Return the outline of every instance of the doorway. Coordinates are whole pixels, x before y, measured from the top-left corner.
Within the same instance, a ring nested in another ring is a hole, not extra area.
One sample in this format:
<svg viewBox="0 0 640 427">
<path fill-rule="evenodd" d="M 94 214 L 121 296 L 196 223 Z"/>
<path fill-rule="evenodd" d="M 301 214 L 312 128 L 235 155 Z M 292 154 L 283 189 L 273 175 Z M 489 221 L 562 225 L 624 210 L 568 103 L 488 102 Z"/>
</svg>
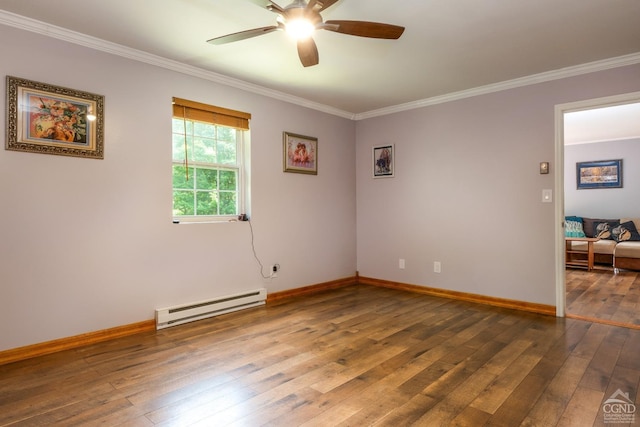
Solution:
<svg viewBox="0 0 640 427">
<path fill-rule="evenodd" d="M 640 122 L 640 92 L 627 94 L 558 105 L 555 112 L 556 120 L 555 162 L 557 166 L 554 186 L 556 194 L 556 297 L 557 315 L 580 318 L 614 324 L 629 323 L 640 327 L 640 313 L 631 315 L 636 319 L 623 316 L 615 305 L 620 305 L 624 298 L 621 293 L 626 289 L 633 293 L 635 288 L 640 288 L 640 272 L 626 271 L 618 275 L 614 273 L 613 268 L 597 270 L 592 272 L 569 270 L 565 270 L 565 256 L 564 225 L 566 201 L 570 201 L 571 209 L 585 211 L 584 217 L 607 218 L 606 208 L 613 209 L 610 213 L 611 218 L 616 217 L 614 203 L 601 209 L 602 215 L 595 209 L 589 212 L 584 206 L 588 206 L 589 198 L 598 197 L 608 190 L 598 189 L 577 191 L 572 189 L 576 179 L 575 170 L 576 149 L 581 149 L 570 144 L 581 144 L 593 153 L 588 155 L 605 157 L 591 160 L 608 160 L 622 157 L 619 145 L 609 153 L 605 143 L 616 141 L 618 145 L 624 141 L 637 143 L 640 147 L 640 130 L 618 124 L 604 123 L 609 120 L 617 120 L 631 110 L 634 118 L 633 124 L 637 127 Z M 640 208 L 636 211 L 623 213 L 619 217 L 640 217 Z M 640 164 L 640 158 L 627 160 L 629 167 L 635 161 Z M 607 296 L 612 289 L 617 290 L 615 295 Z M 565 166 L 565 157 L 569 158 L 571 164 Z M 625 192 L 630 192 L 633 186 L 631 182 Z M 574 216 L 579 212 L 566 212 Z M 575 201 L 579 194 L 580 202 Z"/>
</svg>

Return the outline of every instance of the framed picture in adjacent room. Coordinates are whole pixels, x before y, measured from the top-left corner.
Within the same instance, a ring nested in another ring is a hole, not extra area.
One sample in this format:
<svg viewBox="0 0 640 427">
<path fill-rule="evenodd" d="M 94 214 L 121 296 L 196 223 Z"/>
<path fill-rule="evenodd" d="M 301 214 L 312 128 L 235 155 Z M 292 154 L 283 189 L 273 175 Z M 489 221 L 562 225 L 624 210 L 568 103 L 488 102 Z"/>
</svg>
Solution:
<svg viewBox="0 0 640 427">
<path fill-rule="evenodd" d="M 395 154 L 394 145 L 373 146 L 373 178 L 386 178 L 394 176 L 394 156 Z"/>
<path fill-rule="evenodd" d="M 576 165 L 577 189 L 617 188 L 623 187 L 622 174 L 622 159 L 616 160 L 578 162 Z"/>
<path fill-rule="evenodd" d="M 104 159 L 104 96 L 78 90 L 32 81 L 7 75 L 7 136 L 5 148 L 9 150 L 100 159 Z"/>
<path fill-rule="evenodd" d="M 318 171 L 318 142 L 317 138 L 287 132 L 283 132 L 283 152 L 284 156 L 283 163 L 283 168 L 284 172 L 288 172 L 317 175 Z"/>
</svg>

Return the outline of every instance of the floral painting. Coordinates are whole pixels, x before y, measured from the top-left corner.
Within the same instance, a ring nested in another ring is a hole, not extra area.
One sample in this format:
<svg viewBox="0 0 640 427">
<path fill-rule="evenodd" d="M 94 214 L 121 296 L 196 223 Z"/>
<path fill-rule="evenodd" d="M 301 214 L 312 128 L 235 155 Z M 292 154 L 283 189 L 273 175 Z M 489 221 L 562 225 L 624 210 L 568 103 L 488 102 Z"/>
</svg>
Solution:
<svg viewBox="0 0 640 427">
<path fill-rule="evenodd" d="M 7 134 L 6 149 L 10 150 L 104 159 L 103 138 L 104 116 L 103 118 L 104 96 L 8 76 L 7 81 L 7 98 L 8 102 L 7 115 Z"/>
<path fill-rule="evenodd" d="M 284 172 L 290 172 L 312 174 L 317 174 L 317 149 L 318 147 L 316 138 L 284 132 Z"/>
<path fill-rule="evenodd" d="M 86 145 L 88 141 L 87 138 L 87 120 L 88 104 L 74 103 L 61 99 L 28 93 L 27 103 L 29 110 L 27 118 L 28 122 L 28 134 L 27 138 L 44 139 L 81 144 Z"/>
</svg>

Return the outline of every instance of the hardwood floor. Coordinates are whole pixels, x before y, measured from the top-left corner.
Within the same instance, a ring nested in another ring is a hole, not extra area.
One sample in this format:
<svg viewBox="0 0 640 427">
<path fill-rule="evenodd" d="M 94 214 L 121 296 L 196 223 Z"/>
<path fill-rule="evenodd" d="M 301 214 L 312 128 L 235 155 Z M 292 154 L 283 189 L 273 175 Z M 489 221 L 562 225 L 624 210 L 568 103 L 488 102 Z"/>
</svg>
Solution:
<svg viewBox="0 0 640 427">
<path fill-rule="evenodd" d="M 615 275 L 613 269 L 597 269 L 589 272 L 578 269 L 566 269 L 566 296 L 567 315 L 598 321 L 608 322 L 612 324 L 623 325 L 640 329 L 640 273 L 636 271 L 621 270 Z"/>
<path fill-rule="evenodd" d="M 640 358 L 640 330 L 541 315 L 363 285 L 355 285 L 159 331 L 150 332 L 28 360 L 0 366 L 0 425 L 217 426 L 451 426 L 605 426 L 603 403 L 620 388 L 639 406 Z"/>
</svg>

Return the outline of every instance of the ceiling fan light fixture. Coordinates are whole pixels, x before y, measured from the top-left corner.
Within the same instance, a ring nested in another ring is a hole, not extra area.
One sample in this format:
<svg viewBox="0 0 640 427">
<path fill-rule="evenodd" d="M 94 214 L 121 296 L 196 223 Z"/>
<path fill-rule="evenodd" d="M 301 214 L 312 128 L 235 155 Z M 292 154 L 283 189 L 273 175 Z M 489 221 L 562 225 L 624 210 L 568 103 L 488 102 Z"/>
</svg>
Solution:
<svg viewBox="0 0 640 427">
<path fill-rule="evenodd" d="M 304 18 L 298 18 L 300 19 L 287 20 L 286 25 L 286 32 L 292 37 L 297 40 L 305 39 L 311 37 L 315 30 L 315 25 L 308 20 Z"/>
<path fill-rule="evenodd" d="M 239 41 L 281 30 L 285 31 L 295 40 L 299 58 L 304 68 L 319 64 L 318 50 L 313 37 L 315 30 L 324 30 L 354 36 L 381 39 L 398 39 L 402 34 L 405 28 L 397 25 L 365 21 L 343 20 L 336 20 L 324 21 L 321 12 L 341 0 L 294 0 L 287 6 L 283 8 L 272 0 L 250 0 L 265 5 L 268 10 L 277 14 L 276 25 L 267 26 L 233 33 L 207 40 L 207 42 L 216 45 Z"/>
</svg>

